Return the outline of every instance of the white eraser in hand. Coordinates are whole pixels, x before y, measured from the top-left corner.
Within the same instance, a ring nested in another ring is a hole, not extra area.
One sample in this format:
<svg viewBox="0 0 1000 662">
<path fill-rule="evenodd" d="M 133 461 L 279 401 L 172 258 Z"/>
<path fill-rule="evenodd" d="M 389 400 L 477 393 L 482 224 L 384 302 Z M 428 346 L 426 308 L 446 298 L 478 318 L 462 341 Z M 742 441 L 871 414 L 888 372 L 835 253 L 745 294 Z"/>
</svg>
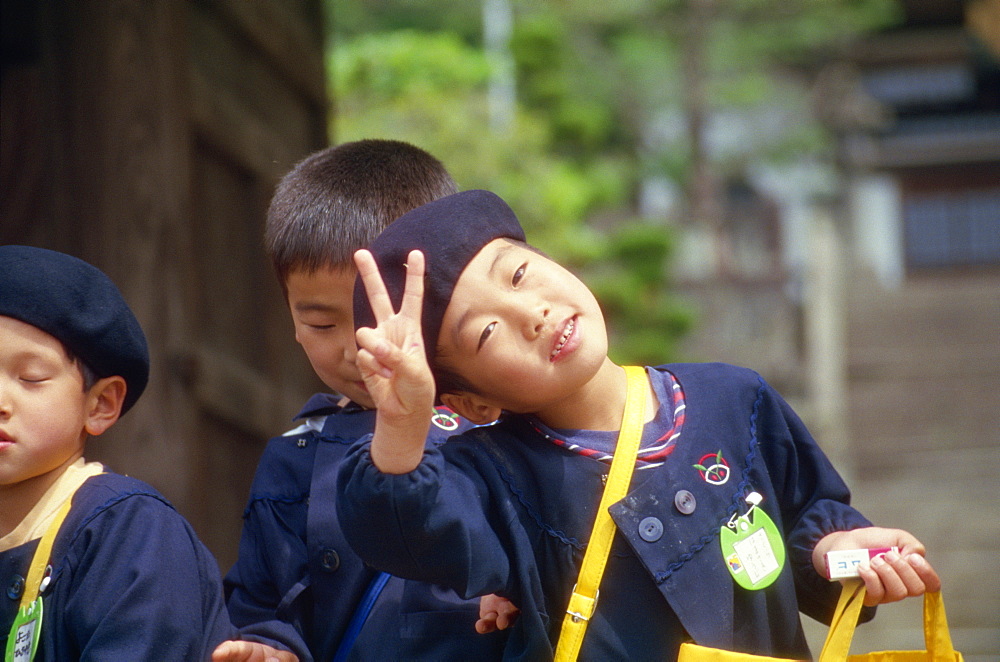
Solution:
<svg viewBox="0 0 1000 662">
<path fill-rule="evenodd" d="M 827 578 L 833 581 L 846 578 L 854 578 L 859 576 L 857 568 L 863 562 L 867 562 L 876 557 L 891 551 L 898 552 L 898 546 L 883 548 L 860 549 L 831 551 L 824 555 Z"/>
</svg>

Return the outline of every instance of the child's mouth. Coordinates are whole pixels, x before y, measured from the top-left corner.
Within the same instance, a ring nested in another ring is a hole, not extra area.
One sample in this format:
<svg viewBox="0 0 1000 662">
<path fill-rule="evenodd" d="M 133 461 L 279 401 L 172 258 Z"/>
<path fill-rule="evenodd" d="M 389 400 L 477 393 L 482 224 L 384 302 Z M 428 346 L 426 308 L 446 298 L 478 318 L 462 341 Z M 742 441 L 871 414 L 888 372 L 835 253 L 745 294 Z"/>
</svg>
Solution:
<svg viewBox="0 0 1000 662">
<path fill-rule="evenodd" d="M 563 328 L 562 334 L 558 338 L 555 346 L 550 353 L 549 360 L 553 361 L 557 360 L 573 335 L 575 331 L 577 318 L 575 316 L 569 319 Z"/>
</svg>

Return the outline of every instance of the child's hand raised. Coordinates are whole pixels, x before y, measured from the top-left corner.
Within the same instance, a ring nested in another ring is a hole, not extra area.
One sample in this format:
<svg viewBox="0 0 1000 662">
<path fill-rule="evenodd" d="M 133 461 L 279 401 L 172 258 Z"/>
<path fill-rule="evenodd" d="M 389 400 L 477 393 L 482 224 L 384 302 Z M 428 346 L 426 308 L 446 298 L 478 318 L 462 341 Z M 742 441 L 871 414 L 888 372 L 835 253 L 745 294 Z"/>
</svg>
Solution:
<svg viewBox="0 0 1000 662">
<path fill-rule="evenodd" d="M 922 543 L 907 531 L 877 527 L 869 527 L 846 531 L 839 531 L 829 534 L 820 540 L 813 552 L 813 564 L 819 574 L 825 574 L 824 555 L 828 551 L 852 549 L 897 547 L 900 552 L 889 552 L 872 560 L 870 564 L 862 564 L 858 569 L 860 578 L 864 581 L 866 588 L 865 606 L 872 606 L 898 601 L 908 597 L 913 597 L 940 590 L 941 584 L 939 576 L 924 556 L 925 549 Z"/>
<path fill-rule="evenodd" d="M 435 385 L 425 354 L 421 325 L 421 315 L 423 300 L 424 258 L 421 252 L 413 251 L 408 255 L 405 287 L 399 312 L 395 311 L 374 259 L 368 250 L 360 250 L 355 255 L 355 261 L 376 320 L 376 328 L 358 328 L 356 335 L 358 346 L 357 365 L 378 411 L 375 436 L 372 446 L 372 460 L 381 471 L 389 473 L 405 473 L 416 467 L 421 458 L 434 403 Z"/>
</svg>

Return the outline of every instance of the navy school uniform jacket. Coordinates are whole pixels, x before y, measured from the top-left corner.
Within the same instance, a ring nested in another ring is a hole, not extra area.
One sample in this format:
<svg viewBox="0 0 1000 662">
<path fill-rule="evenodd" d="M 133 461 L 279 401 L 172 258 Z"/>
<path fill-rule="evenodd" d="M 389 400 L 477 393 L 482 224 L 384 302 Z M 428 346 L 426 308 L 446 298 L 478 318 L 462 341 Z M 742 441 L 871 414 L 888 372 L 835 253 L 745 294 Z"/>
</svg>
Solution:
<svg viewBox="0 0 1000 662">
<path fill-rule="evenodd" d="M 196 536 L 192 528 L 155 489 L 141 481 L 111 472 L 89 478 L 75 493 L 70 510 L 54 542 L 51 559 L 52 581 L 43 595 L 44 614 L 39 651 L 35 659 L 56 662 L 88 660 L 131 662 L 148 660 L 185 662 L 207 660 L 218 643 L 236 636 L 225 611 L 220 574 L 215 560 Z M 39 540 L 35 540 L 0 554 L 0 578 L 5 588 L 0 632 L 4 638 L 2 651 L 18 608 L 23 582 Z"/>
<path fill-rule="evenodd" d="M 812 567 L 811 552 L 818 539 L 831 532 L 869 526 L 869 522 L 849 505 L 849 491 L 794 412 L 760 376 L 748 370 L 719 364 L 664 366 L 647 372 L 655 379 L 668 379 L 667 370 L 676 376 L 686 399 L 686 417 L 674 450 L 662 466 L 634 473 L 628 495 L 609 509 L 618 528 L 595 608 L 579 659 L 673 660 L 683 639 L 727 650 L 802 659 L 810 656 L 799 619 L 800 611 L 828 623 L 839 595 L 839 584 L 823 580 Z M 592 528 L 608 465 L 564 449 L 541 437 L 523 416 L 509 416 L 493 427 L 472 430 L 436 449 L 428 449 L 421 464 L 407 475 L 379 473 L 370 460 L 370 443 L 357 444 L 343 464 L 338 486 L 340 518 L 355 549 L 367 562 L 400 575 L 448 585 L 466 595 L 497 593 L 511 599 L 522 611 L 508 639 L 507 659 L 549 660 Z M 737 585 L 727 571 L 719 541 L 720 526 L 747 509 L 744 496 L 752 490 L 763 495 L 762 507 L 780 530 L 789 556 L 777 580 L 766 589 L 751 591 Z M 708 481 L 697 466 L 720 453 L 730 468 L 728 479 Z M 370 520 L 382 523 L 377 532 L 360 525 Z"/>
<path fill-rule="evenodd" d="M 370 604 L 371 610 L 346 660 L 399 660 L 500 659 L 506 633 L 476 634 L 479 599 L 463 600 L 449 589 L 387 576 L 380 591 L 372 587 L 382 574 L 365 564 L 349 547 L 335 513 L 335 490 L 338 468 L 351 445 L 374 429 L 375 413 L 351 404 L 341 409 L 331 395 L 316 395 L 297 417 L 306 419 L 302 426 L 269 442 L 257 468 L 245 516 L 238 561 L 225 578 L 227 604 L 234 624 L 240 629 L 241 638 L 280 643 L 294 651 L 303 660 L 333 660 L 361 605 Z M 471 427 L 468 422 L 440 407 L 427 441 L 430 446 L 442 443 L 451 434 Z M 377 537 L 384 526 L 377 519 L 361 523 Z"/>
</svg>

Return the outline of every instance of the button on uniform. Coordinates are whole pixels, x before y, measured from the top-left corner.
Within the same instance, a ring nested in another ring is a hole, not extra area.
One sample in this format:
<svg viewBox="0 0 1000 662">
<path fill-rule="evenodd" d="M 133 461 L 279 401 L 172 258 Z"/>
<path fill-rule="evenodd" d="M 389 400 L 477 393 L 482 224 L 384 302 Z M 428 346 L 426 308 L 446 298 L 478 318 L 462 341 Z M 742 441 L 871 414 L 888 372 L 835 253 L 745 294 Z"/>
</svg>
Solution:
<svg viewBox="0 0 1000 662">
<path fill-rule="evenodd" d="M 663 531 L 663 524 L 658 518 L 650 516 L 640 521 L 638 528 L 639 535 L 642 540 L 652 543 L 657 541 L 662 537 Z"/>
<path fill-rule="evenodd" d="M 25 579 L 19 575 L 13 575 L 9 583 L 8 584 L 6 592 L 8 597 L 12 600 L 19 600 L 24 593 L 25 583 Z"/>
<path fill-rule="evenodd" d="M 321 558 L 321 565 L 324 570 L 328 572 L 334 572 L 339 568 L 340 562 L 339 556 L 335 549 L 328 548 L 322 549 Z"/>
<path fill-rule="evenodd" d="M 675 494 L 674 501 L 674 505 L 681 514 L 688 515 L 692 514 L 696 508 L 696 500 L 693 494 L 687 490 L 680 490 Z"/>
</svg>

